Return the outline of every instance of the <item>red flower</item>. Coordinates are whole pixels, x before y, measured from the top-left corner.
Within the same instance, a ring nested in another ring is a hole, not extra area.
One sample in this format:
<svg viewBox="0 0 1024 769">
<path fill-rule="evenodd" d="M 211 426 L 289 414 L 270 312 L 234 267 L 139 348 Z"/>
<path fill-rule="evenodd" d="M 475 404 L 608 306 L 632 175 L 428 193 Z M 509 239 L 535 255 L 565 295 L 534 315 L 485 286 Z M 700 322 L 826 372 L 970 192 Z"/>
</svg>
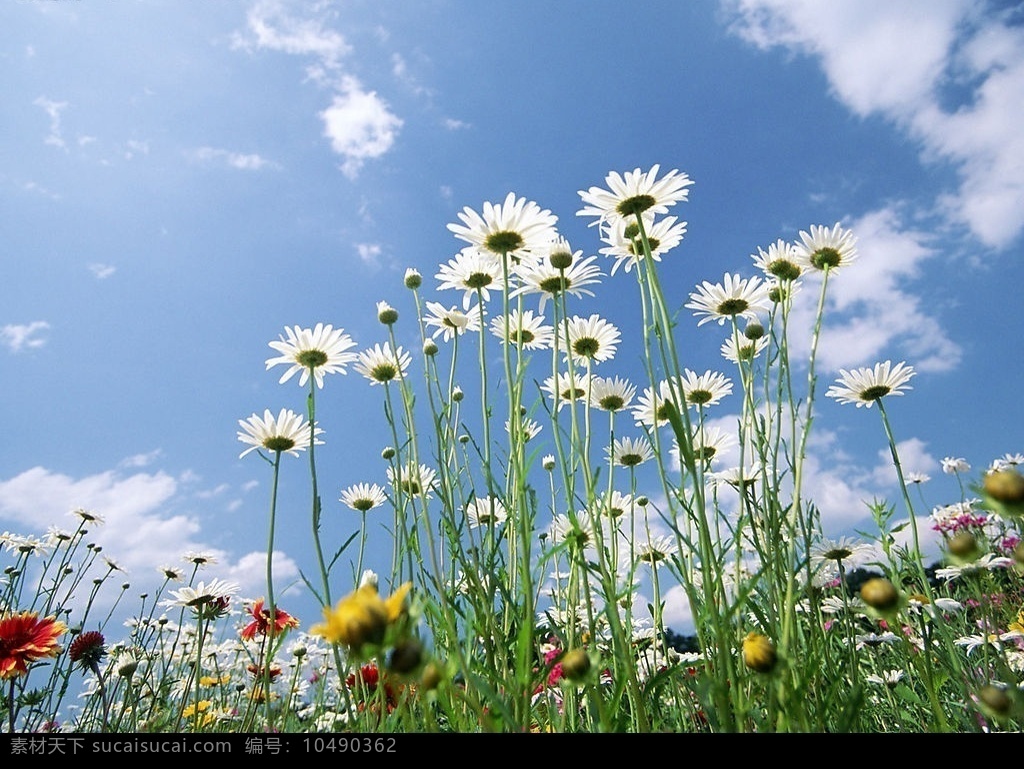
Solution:
<svg viewBox="0 0 1024 769">
<path fill-rule="evenodd" d="M 29 665 L 46 657 L 55 657 L 60 650 L 57 640 L 67 630 L 67 626 L 52 616 L 41 619 L 33 612 L 24 612 L 0 618 L 0 679 L 11 679 L 28 673 Z"/>
<path fill-rule="evenodd" d="M 350 673 L 346 679 L 346 685 L 351 689 L 365 690 L 368 699 L 372 702 L 371 711 L 376 711 L 377 688 L 382 684 L 387 713 L 391 712 L 398 706 L 398 696 L 403 687 L 399 684 L 396 688 L 382 675 L 374 663 L 369 663 L 361 666 L 358 672 Z M 362 711 L 366 706 L 366 701 L 357 703 L 358 710 Z"/>
<path fill-rule="evenodd" d="M 97 631 L 88 631 L 77 636 L 69 646 L 69 657 L 72 663 L 80 663 L 84 669 L 94 670 L 106 655 L 105 640 L 103 635 Z"/>
<path fill-rule="evenodd" d="M 241 631 L 240 635 L 243 640 L 252 640 L 257 634 L 266 635 L 270 627 L 270 610 L 264 607 L 264 599 L 261 598 L 254 603 L 249 612 L 253 620 Z M 276 606 L 274 611 L 275 619 L 271 635 L 277 635 L 289 628 L 299 627 L 299 620 Z"/>
<path fill-rule="evenodd" d="M 266 668 L 252 664 L 247 665 L 247 670 L 257 679 L 262 679 L 266 673 Z M 272 665 L 269 669 L 270 680 L 273 681 L 282 674 L 282 667 Z"/>
</svg>

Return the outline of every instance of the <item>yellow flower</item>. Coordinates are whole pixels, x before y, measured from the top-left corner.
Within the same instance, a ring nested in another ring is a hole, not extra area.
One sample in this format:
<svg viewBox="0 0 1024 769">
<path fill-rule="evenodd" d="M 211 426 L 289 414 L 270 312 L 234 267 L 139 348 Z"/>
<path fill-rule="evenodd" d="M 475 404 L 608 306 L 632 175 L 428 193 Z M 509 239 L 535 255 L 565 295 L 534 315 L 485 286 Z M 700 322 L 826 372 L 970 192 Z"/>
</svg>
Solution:
<svg viewBox="0 0 1024 769">
<path fill-rule="evenodd" d="M 742 645 L 742 652 L 744 663 L 751 669 L 760 673 L 770 673 L 774 668 L 777 661 L 777 654 L 774 646 L 768 637 L 751 631 L 744 639 Z"/>
<path fill-rule="evenodd" d="M 332 644 L 343 644 L 357 654 L 364 646 L 382 644 L 388 628 L 407 614 L 406 598 L 413 584 L 409 581 L 401 586 L 386 600 L 381 599 L 375 586 L 369 583 L 363 585 L 344 598 L 340 599 L 334 608 L 327 607 L 323 610 L 325 621 L 310 628 L 310 633 L 322 637 Z"/>
</svg>

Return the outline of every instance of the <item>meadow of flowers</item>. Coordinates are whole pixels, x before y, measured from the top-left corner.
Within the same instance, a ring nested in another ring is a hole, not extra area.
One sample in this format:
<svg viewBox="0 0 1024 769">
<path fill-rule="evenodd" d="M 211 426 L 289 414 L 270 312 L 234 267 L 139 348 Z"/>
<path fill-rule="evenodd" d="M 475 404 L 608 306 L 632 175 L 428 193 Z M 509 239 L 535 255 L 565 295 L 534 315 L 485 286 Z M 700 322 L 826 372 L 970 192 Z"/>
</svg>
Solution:
<svg viewBox="0 0 1024 769">
<path fill-rule="evenodd" d="M 658 265 L 683 239 L 688 224 L 669 212 L 689 198 L 689 176 L 654 168 L 607 175 L 604 186 L 580 191 L 581 210 L 602 245 L 589 257 L 558 235 L 556 215 L 516 195 L 461 212 L 449 228 L 461 250 L 438 269 L 434 294 L 413 268 L 403 276 L 412 313 L 378 302 L 381 341 L 362 349 L 335 324 L 285 328 L 265 368 L 306 392 L 306 413 L 274 408 L 238 421 L 242 455 L 265 461 L 271 483 L 265 594 L 244 598 L 204 552 L 184 553 L 180 566 L 159 566 L 164 581 L 123 626 L 110 623 L 116 607 L 129 602 L 115 562 L 90 540 L 104 512 L 74 510 L 75 529 L 52 527 L 43 537 L 4 532 L 0 591 L 0 718 L 9 732 L 1016 732 L 1024 721 L 1023 455 L 1002 455 L 977 474 L 963 458 L 947 457 L 942 469 L 960 480 L 961 496 L 928 511 L 911 491 L 925 478 L 903 471 L 888 408 L 917 374 L 907 362 L 880 361 L 819 387 L 815 364 L 830 284 L 858 268 L 856 234 L 835 223 L 757 248 L 749 276 L 730 273 L 679 298 L 664 291 Z M 879 445 L 888 445 L 901 495 L 867 506 L 878 530 L 869 538 L 825 537 L 819 510 L 805 490 L 808 447 L 820 398 L 850 405 L 849 418 L 877 420 Z M 342 417 L 317 411 L 317 393 L 349 369 L 378 386 L 392 443 L 382 452 L 386 483 L 356 482 L 331 501 L 361 515 L 362 528 L 346 542 L 321 541 L 322 496 L 315 452 Z M 324 615 L 302 623 L 275 596 L 273 553 L 281 462 L 308 462 L 313 563 L 307 585 Z M 604 277 L 635 293 L 643 336 L 632 340 L 585 304 Z M 363 569 L 367 514 L 389 519 L 391 568 L 386 574 Z M 693 617 L 693 636 L 682 637 L 665 627 L 663 598 L 669 585 L 683 588 Z M 688 338 L 719 329 L 722 370 L 697 368 L 687 357 Z M 792 328 L 793 297 L 797 291 L 818 291 L 812 328 Z M 641 362 L 633 377 L 602 376 L 602 366 L 626 348 Z M 709 422 L 727 395 L 741 401 L 733 430 Z M 411 352 L 396 344 L 396 327 L 412 317 L 422 348 Z M 921 541 L 938 532 L 942 562 L 926 563 Z M 811 338 L 809 353 L 794 360 L 793 334 Z M 477 382 L 455 377 L 459 361 L 470 361 Z M 725 451 L 740 458 L 734 467 L 720 466 Z"/>
</svg>

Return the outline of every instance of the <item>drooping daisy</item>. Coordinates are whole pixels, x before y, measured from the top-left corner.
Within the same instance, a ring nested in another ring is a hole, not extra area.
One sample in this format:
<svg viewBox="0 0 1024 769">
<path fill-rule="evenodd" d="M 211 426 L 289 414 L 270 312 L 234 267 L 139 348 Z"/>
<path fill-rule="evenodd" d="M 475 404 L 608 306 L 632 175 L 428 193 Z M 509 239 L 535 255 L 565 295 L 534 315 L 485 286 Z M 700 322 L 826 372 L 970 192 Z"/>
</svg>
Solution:
<svg viewBox="0 0 1024 769">
<path fill-rule="evenodd" d="M 721 354 L 728 360 L 734 363 L 749 362 L 757 358 L 767 347 L 769 343 L 768 337 L 763 337 L 752 341 L 742 337 L 738 343 L 735 337 L 728 337 L 721 347 Z"/>
<path fill-rule="evenodd" d="M 570 295 L 578 298 L 584 295 L 593 296 L 592 291 L 584 287 L 598 283 L 602 274 L 598 266 L 594 263 L 597 257 L 593 255 L 580 259 L 581 251 L 576 251 L 569 267 L 557 267 L 552 265 L 550 260 L 532 258 L 524 260 L 512 268 L 519 281 L 520 285 L 509 294 L 510 298 L 526 295 L 540 294 L 538 310 L 542 313 L 548 299 L 562 295 Z"/>
<path fill-rule="evenodd" d="M 626 437 L 615 440 L 610 450 L 612 460 L 616 465 L 624 467 L 633 467 L 654 459 L 654 453 L 649 441 L 645 438 L 637 438 Z"/>
<path fill-rule="evenodd" d="M 752 256 L 755 266 L 761 270 L 768 279 L 773 278 L 781 282 L 790 282 L 799 278 L 802 272 L 801 260 L 796 246 L 779 238 L 775 243 L 771 244 L 766 251 L 758 247 L 758 254 Z"/>
<path fill-rule="evenodd" d="M 630 406 L 636 393 L 636 387 L 626 380 L 617 376 L 612 378 L 594 377 L 591 382 L 590 401 L 592 406 L 601 410 L 611 412 L 617 412 Z"/>
<path fill-rule="evenodd" d="M 440 303 L 427 301 L 426 306 L 430 314 L 423 318 L 425 324 L 436 329 L 431 337 L 436 339 L 440 334 L 444 341 L 449 341 L 457 335 L 461 335 L 468 331 L 480 331 L 480 325 L 479 312 L 477 308 L 471 308 L 468 312 L 464 312 L 454 307 L 446 308 Z"/>
<path fill-rule="evenodd" d="M 971 467 L 965 458 L 950 457 L 946 457 L 941 460 L 941 466 L 944 473 L 949 474 L 965 473 L 970 471 Z"/>
<path fill-rule="evenodd" d="M 647 541 L 640 543 L 637 547 L 637 558 L 641 561 L 647 563 L 656 568 L 678 552 L 678 546 L 674 538 L 670 536 L 654 536 Z"/>
<path fill-rule="evenodd" d="M 191 564 L 196 567 L 202 567 L 210 565 L 214 565 L 218 563 L 218 559 L 215 554 L 207 551 L 188 551 L 182 555 L 182 559 L 186 562 Z"/>
<path fill-rule="evenodd" d="M 286 327 L 287 339 L 283 336 L 276 341 L 269 342 L 269 346 L 280 353 L 278 357 L 267 359 L 266 366 L 268 370 L 279 363 L 289 366 L 278 382 L 283 383 L 292 378 L 296 373 L 300 374 L 299 385 L 304 386 L 312 374 L 318 387 L 323 388 L 325 375 L 329 373 L 347 373 L 345 366 L 355 358 L 355 353 L 345 352 L 355 346 L 355 342 L 340 328 L 318 323 L 314 328 Z"/>
<path fill-rule="evenodd" d="M 811 225 L 809 233 L 803 230 L 799 234 L 800 242 L 795 244 L 796 254 L 801 263 L 808 268 L 833 273 L 857 259 L 856 240 L 851 230 L 845 230 L 837 223 L 832 227 Z"/>
<path fill-rule="evenodd" d="M 848 572 L 871 561 L 878 556 L 875 549 L 870 543 L 864 542 L 848 536 L 842 536 L 836 539 L 826 538 L 818 539 L 811 548 L 810 557 L 810 564 L 812 571 L 816 572 L 820 569 L 826 570 L 830 576 L 837 576 L 839 563 Z"/>
<path fill-rule="evenodd" d="M 534 202 L 519 198 L 510 191 L 502 204 L 484 202 L 482 215 L 467 206 L 458 214 L 461 224 L 451 223 L 446 226 L 456 237 L 488 252 L 498 255 L 531 253 L 543 249 L 554 236 L 557 217 L 547 210 L 543 210 Z"/>
<path fill-rule="evenodd" d="M 703 374 L 699 375 L 686 368 L 681 381 L 684 398 L 688 405 L 699 407 L 717 405 L 721 400 L 732 392 L 732 382 L 721 373 L 708 370 Z"/>
<path fill-rule="evenodd" d="M 583 511 L 576 515 L 576 523 L 567 515 L 563 514 L 556 515 L 552 520 L 547 529 L 548 535 L 555 547 L 566 542 L 575 548 L 581 550 L 594 546 L 596 533 L 594 521 Z"/>
<path fill-rule="evenodd" d="M 387 498 L 384 489 L 377 484 L 357 483 L 341 491 L 340 501 L 352 510 L 363 513 L 385 504 Z"/>
<path fill-rule="evenodd" d="M 1018 453 L 1015 454 L 1007 453 L 1000 457 L 995 459 L 990 463 L 989 471 L 998 471 L 1020 466 L 1024 464 L 1024 454 Z"/>
<path fill-rule="evenodd" d="M 682 388 L 678 380 L 674 384 L 674 389 L 668 380 L 664 380 L 659 383 L 657 395 L 652 388 L 645 388 L 644 392 L 638 399 L 636 404 L 632 408 L 632 414 L 637 425 L 649 427 L 663 426 L 668 423 L 668 415 L 667 404 L 672 403 L 676 411 L 680 411 L 676 398 L 673 394 L 673 389 L 681 398 Z"/>
<path fill-rule="evenodd" d="M 445 265 L 441 265 L 440 270 L 435 277 L 442 282 L 438 285 L 437 290 L 454 289 L 463 291 L 463 310 L 468 310 L 473 299 L 479 295 L 486 302 L 490 302 L 490 289 L 502 290 L 502 267 L 498 257 L 494 254 L 471 246 L 463 249 Z"/>
<path fill-rule="evenodd" d="M 424 493 L 429 497 L 437 473 L 427 465 L 420 464 L 418 468 L 400 468 L 397 473 L 391 466 L 387 470 L 388 481 L 391 485 L 402 489 L 406 494 L 417 495 Z"/>
<path fill-rule="evenodd" d="M 737 441 L 735 434 L 725 432 L 716 426 L 704 425 L 696 428 L 692 443 L 693 452 L 697 461 L 711 462 L 721 457 L 724 452 L 736 445 Z M 677 465 L 680 461 L 678 445 L 672 445 L 670 452 Z"/>
<path fill-rule="evenodd" d="M 237 434 L 238 440 L 251 446 L 240 454 L 240 458 L 255 450 L 262 448 L 275 453 L 285 453 L 295 456 L 310 445 L 311 432 L 309 420 L 288 409 L 282 409 L 276 417 L 267 408 L 262 417 L 254 413 L 250 418 L 238 421 L 242 429 Z M 323 431 L 316 427 L 315 432 L 317 446 L 322 444 L 318 437 Z"/>
<path fill-rule="evenodd" d="M 637 504 L 633 496 L 629 494 L 624 494 L 614 489 L 611 493 L 605 492 L 596 500 L 592 509 L 594 517 L 602 516 L 616 520 L 627 514 L 631 514 L 635 511 Z"/>
<path fill-rule="evenodd" d="M 850 371 L 840 369 L 841 376 L 833 386 L 826 392 L 826 397 L 831 397 L 844 404 L 854 404 L 858 407 L 870 407 L 875 402 L 888 395 L 902 395 L 904 390 L 913 389 L 907 384 L 916 372 L 902 361 L 893 367 L 891 361 L 876 363 L 873 368 L 865 367 Z"/>
<path fill-rule="evenodd" d="M 617 345 L 621 338 L 618 328 L 594 313 L 587 318 L 576 316 L 564 322 L 568 338 L 569 349 L 566 353 L 567 360 L 581 362 L 587 359 L 596 364 L 614 357 Z"/>
<path fill-rule="evenodd" d="M 524 441 L 528 441 L 534 438 L 542 431 L 543 427 L 539 423 L 534 420 L 527 420 L 521 424 L 522 433 Z M 504 427 L 506 432 L 510 434 L 510 424 L 509 420 L 505 420 Z"/>
<path fill-rule="evenodd" d="M 760 463 L 755 462 L 749 466 L 744 468 L 736 466 L 719 471 L 710 474 L 710 479 L 717 483 L 724 483 L 734 488 L 738 489 L 742 486 L 747 487 L 751 486 L 760 476 L 762 469 Z"/>
<path fill-rule="evenodd" d="M 668 207 L 688 198 L 688 189 L 693 183 L 687 175 L 676 170 L 672 170 L 660 179 L 656 178 L 661 167 L 656 164 L 646 173 L 637 168 L 622 175 L 617 172 L 610 172 L 605 179 L 608 190 L 594 187 L 578 192 L 585 206 L 577 212 L 578 216 L 597 216 L 595 224 L 616 219 L 629 219 L 646 212 L 656 215 L 667 213 Z"/>
<path fill-rule="evenodd" d="M 621 266 L 626 273 L 630 272 L 634 264 L 641 262 L 644 257 L 644 252 L 638 226 L 635 221 L 617 219 L 610 222 L 603 228 L 602 240 L 608 244 L 598 252 L 616 260 L 609 274 L 614 275 Z M 661 256 L 680 244 L 686 232 L 687 223 L 678 221 L 677 217 L 671 216 L 655 220 L 652 215 L 644 214 L 644 232 L 645 230 L 653 261 L 661 262 Z"/>
<path fill-rule="evenodd" d="M 184 577 L 184 572 L 181 568 L 168 565 L 162 565 L 156 569 L 167 581 L 181 582 Z"/>
<path fill-rule="evenodd" d="M 85 509 L 83 508 L 76 508 L 69 513 L 79 518 L 84 522 L 94 525 L 101 525 L 106 521 L 101 515 Z"/>
<path fill-rule="evenodd" d="M 553 376 L 547 377 L 541 387 L 553 400 L 557 400 L 559 410 L 573 401 L 582 401 L 586 399 L 589 389 L 586 375 L 578 372 L 560 372 L 557 378 L 557 384 Z"/>
<path fill-rule="evenodd" d="M 240 590 L 240 586 L 236 583 L 215 578 L 208 583 L 200 582 L 194 586 L 187 586 L 171 592 L 172 600 L 163 601 L 162 605 L 195 608 L 208 604 L 220 602 L 233 596 Z"/>
<path fill-rule="evenodd" d="M 530 309 L 522 312 L 517 309 L 513 309 L 508 316 L 500 315 L 492 319 L 490 325 L 491 332 L 504 342 L 508 342 L 527 350 L 549 349 L 553 343 L 554 330 L 552 326 L 544 324 L 544 316 L 534 314 Z"/>
<path fill-rule="evenodd" d="M 741 317 L 748 319 L 757 319 L 757 312 L 767 312 L 769 308 L 768 293 L 760 277 L 744 279 L 737 274 L 725 274 L 724 283 L 714 284 L 704 280 L 696 292 L 690 294 L 691 301 L 686 304 L 686 308 L 694 310 L 694 316 L 703 316 L 697 326 L 716 320 L 721 325 L 727 321 Z"/>
<path fill-rule="evenodd" d="M 411 362 L 411 356 L 400 347 L 393 352 L 386 341 L 383 345 L 378 344 L 371 348 L 360 352 L 354 365 L 355 370 L 363 375 L 373 384 L 382 384 L 404 376 Z"/>
<path fill-rule="evenodd" d="M 494 496 L 481 497 L 475 498 L 465 506 L 465 510 L 468 525 L 472 528 L 476 528 L 500 525 L 508 519 L 507 511 L 501 500 Z"/>
<path fill-rule="evenodd" d="M 906 473 L 906 482 L 909 484 L 919 485 L 927 482 L 931 480 L 930 476 L 922 472 L 911 471 Z"/>
</svg>

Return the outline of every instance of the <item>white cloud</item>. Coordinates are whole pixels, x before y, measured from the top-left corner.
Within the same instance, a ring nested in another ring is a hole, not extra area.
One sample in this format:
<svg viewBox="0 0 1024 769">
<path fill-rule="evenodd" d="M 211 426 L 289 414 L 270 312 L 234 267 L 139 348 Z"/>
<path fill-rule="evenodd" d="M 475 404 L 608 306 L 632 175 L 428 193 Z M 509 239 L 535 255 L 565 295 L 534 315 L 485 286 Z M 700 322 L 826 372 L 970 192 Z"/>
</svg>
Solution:
<svg viewBox="0 0 1024 769">
<path fill-rule="evenodd" d="M 323 5 L 300 3 L 296 5 L 280 0 L 262 0 L 251 7 L 247 15 L 247 31 L 234 35 L 233 46 L 242 50 L 265 49 L 295 55 L 313 56 L 329 69 L 336 68 L 340 60 L 352 50 L 341 34 L 327 27 L 328 14 L 322 13 L 319 17 L 311 18 L 308 14 L 322 11 Z M 302 17 L 292 12 L 291 5 L 295 5 Z"/>
<path fill-rule="evenodd" d="M 233 152 L 223 149 L 208 147 L 202 147 L 186 153 L 189 158 L 196 162 L 205 163 L 219 162 L 240 170 L 259 170 L 266 167 L 274 167 L 278 165 L 262 157 L 258 154 L 245 154 Z"/>
<path fill-rule="evenodd" d="M 471 124 L 464 121 L 452 118 L 447 118 L 443 120 L 445 128 L 449 130 L 459 130 L 471 128 Z"/>
<path fill-rule="evenodd" d="M 116 269 L 113 265 L 98 263 L 92 263 L 88 265 L 89 270 L 93 273 L 96 278 L 101 280 L 109 277 L 115 273 Z"/>
<path fill-rule="evenodd" d="M 356 245 L 356 249 L 360 259 L 366 264 L 370 266 L 378 266 L 382 252 L 382 247 L 378 244 L 361 243 Z"/>
<path fill-rule="evenodd" d="M 241 595 L 255 597 L 266 596 L 266 567 L 267 561 L 266 552 L 252 552 L 244 555 L 228 568 L 223 579 L 236 582 L 240 585 Z M 301 580 L 299 567 L 294 560 L 279 551 L 275 550 L 272 561 L 272 567 L 276 594 L 278 585 L 284 585 L 281 595 L 295 595 L 305 590 L 305 585 Z"/>
<path fill-rule="evenodd" d="M 935 201 L 952 221 L 966 225 L 981 242 L 993 248 L 1006 248 L 1024 232 L 1024 132 L 1019 131 L 1019 109 L 1024 100 L 1024 29 L 1006 23 L 1002 14 L 970 0 L 907 0 L 896 4 L 883 0 L 725 0 L 725 6 L 734 14 L 733 31 L 762 50 L 778 46 L 818 58 L 835 96 L 858 116 L 882 115 L 921 144 L 924 162 L 950 161 L 960 174 L 960 187 Z"/>
<path fill-rule="evenodd" d="M 0 328 L 0 342 L 12 352 L 17 353 L 24 349 L 29 349 L 41 347 L 47 342 L 46 338 L 41 334 L 50 328 L 50 323 L 43 321 L 34 321 L 28 324 L 8 324 Z"/>
<path fill-rule="evenodd" d="M 342 93 L 335 95 L 331 106 L 320 113 L 324 123 L 324 135 L 330 139 L 333 150 L 344 158 L 341 170 L 350 178 L 354 178 L 366 160 L 383 156 L 392 146 L 403 121 L 390 111 L 387 104 L 374 92 L 364 90 L 354 78 L 349 77 L 344 80 Z"/>
<path fill-rule="evenodd" d="M 149 452 L 136 454 L 125 458 L 117 465 L 122 468 L 139 468 L 149 466 L 158 458 L 162 455 L 162 449 L 156 449 Z"/>
<path fill-rule="evenodd" d="M 61 149 L 67 149 L 65 141 L 62 136 L 61 117 L 62 111 L 68 106 L 68 102 L 57 102 L 41 96 L 36 99 L 33 104 L 42 108 L 48 116 L 50 121 L 49 132 L 44 139 L 45 144 L 57 147 Z"/>
<path fill-rule="evenodd" d="M 87 541 L 97 545 L 126 572 L 134 589 L 154 588 L 159 582 L 158 566 L 162 564 L 180 565 L 185 552 L 197 551 L 212 553 L 217 559 L 215 576 L 240 581 L 243 590 L 259 596 L 265 589 L 265 554 L 248 554 L 233 562 L 230 554 L 203 542 L 199 521 L 194 516 L 166 513 L 182 496 L 181 482 L 163 471 L 127 473 L 112 471 L 76 478 L 37 466 L 0 482 L 0 526 L 25 534 L 41 534 L 51 525 L 72 531 L 79 522 L 70 512 L 81 507 L 102 517 L 105 523 L 89 526 Z M 295 583 L 299 569 L 290 558 L 275 552 L 275 576 Z M 129 458 L 121 466 L 139 466 L 133 459 L 151 457 L 152 453 Z M 262 557 L 262 567 L 255 565 Z"/>
<path fill-rule="evenodd" d="M 913 472 L 918 472 L 927 474 L 940 466 L 939 461 L 927 451 L 927 444 L 919 439 L 914 438 L 897 443 L 897 451 L 904 476 Z M 878 451 L 879 464 L 872 471 L 872 476 L 876 483 L 889 487 L 895 488 L 898 481 L 895 467 L 890 449 L 886 448 Z"/>
</svg>

